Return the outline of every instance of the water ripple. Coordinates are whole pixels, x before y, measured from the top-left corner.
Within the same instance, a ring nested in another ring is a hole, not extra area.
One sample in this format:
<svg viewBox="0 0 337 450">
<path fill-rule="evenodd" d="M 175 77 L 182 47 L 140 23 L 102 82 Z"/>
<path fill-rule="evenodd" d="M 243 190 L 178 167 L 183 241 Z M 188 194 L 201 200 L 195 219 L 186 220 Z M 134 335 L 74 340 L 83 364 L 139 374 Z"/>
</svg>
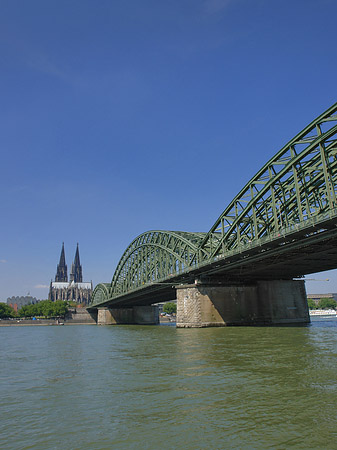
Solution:
<svg viewBox="0 0 337 450">
<path fill-rule="evenodd" d="M 33 450 L 65 449 L 73 450 L 136 449 L 204 449 L 282 449 L 335 449 L 337 392 L 336 373 L 337 335 L 337 320 L 334 326 L 315 325 L 307 328 L 244 328 L 178 329 L 167 327 L 120 326 L 116 327 L 48 327 L 0 328 L 2 338 L 0 379 L 1 395 L 0 449 L 5 450 Z"/>
</svg>

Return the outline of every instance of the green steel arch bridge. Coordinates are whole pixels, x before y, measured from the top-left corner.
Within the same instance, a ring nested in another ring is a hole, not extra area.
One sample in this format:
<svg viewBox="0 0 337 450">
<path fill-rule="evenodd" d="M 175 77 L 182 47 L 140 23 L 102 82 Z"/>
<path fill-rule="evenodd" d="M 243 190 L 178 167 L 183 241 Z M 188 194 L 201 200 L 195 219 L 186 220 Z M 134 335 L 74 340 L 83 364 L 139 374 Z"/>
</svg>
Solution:
<svg viewBox="0 0 337 450">
<path fill-rule="evenodd" d="M 112 308 L 131 307 L 137 305 L 147 305 L 176 298 L 174 286 L 194 283 L 198 280 L 211 280 L 220 279 L 229 284 L 259 280 L 291 280 L 312 273 L 337 268 L 337 204 L 336 200 L 337 178 L 337 102 L 286 144 L 273 158 L 269 160 L 243 188 L 225 209 L 208 232 L 148 231 L 135 238 L 127 248 L 119 261 L 111 282 L 98 284 L 94 290 L 90 308 L 107 307 Z"/>
</svg>

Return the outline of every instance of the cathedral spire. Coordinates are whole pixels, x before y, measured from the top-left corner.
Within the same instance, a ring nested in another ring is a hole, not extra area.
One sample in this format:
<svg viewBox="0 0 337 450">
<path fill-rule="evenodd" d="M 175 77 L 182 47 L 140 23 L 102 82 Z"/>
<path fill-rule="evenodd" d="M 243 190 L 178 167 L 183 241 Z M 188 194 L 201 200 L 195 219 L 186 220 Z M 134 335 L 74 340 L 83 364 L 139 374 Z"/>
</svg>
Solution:
<svg viewBox="0 0 337 450">
<path fill-rule="evenodd" d="M 71 268 L 70 281 L 76 282 L 74 283 L 82 282 L 82 267 L 80 263 L 79 250 L 79 246 L 77 242 L 77 246 L 74 261 Z"/>
<path fill-rule="evenodd" d="M 65 266 L 65 256 L 64 245 L 64 241 L 62 244 L 62 248 L 60 257 L 59 266 Z"/>
<path fill-rule="evenodd" d="M 62 243 L 62 247 L 59 264 L 57 266 L 57 271 L 55 279 L 55 282 L 66 282 L 68 281 L 67 270 L 67 266 L 65 260 L 64 242 Z"/>
<path fill-rule="evenodd" d="M 80 266 L 79 250 L 79 244 L 77 243 L 76 253 L 75 254 L 75 258 L 74 262 L 75 266 Z"/>
</svg>

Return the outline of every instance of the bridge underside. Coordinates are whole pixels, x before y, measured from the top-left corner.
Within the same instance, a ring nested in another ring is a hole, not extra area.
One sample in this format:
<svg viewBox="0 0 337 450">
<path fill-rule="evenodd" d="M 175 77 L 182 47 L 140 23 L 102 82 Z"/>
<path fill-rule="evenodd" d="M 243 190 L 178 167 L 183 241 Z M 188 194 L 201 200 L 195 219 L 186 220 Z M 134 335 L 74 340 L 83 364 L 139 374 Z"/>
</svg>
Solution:
<svg viewBox="0 0 337 450">
<path fill-rule="evenodd" d="M 227 258 L 217 260 L 209 264 L 180 275 L 172 276 L 158 283 L 153 283 L 114 298 L 108 299 L 97 306 L 114 307 L 130 307 L 140 305 L 150 305 L 154 303 L 169 301 L 176 299 L 176 286 L 183 284 L 194 284 L 196 279 L 203 283 L 221 284 L 230 286 L 237 285 L 248 285 L 258 281 L 267 280 L 290 280 L 294 278 L 300 278 L 307 274 L 334 269 L 337 267 L 337 217 L 320 224 L 318 228 L 313 226 L 305 230 L 295 231 L 285 237 L 281 234 L 269 242 L 257 246 L 248 244 L 244 250 Z"/>
<path fill-rule="evenodd" d="M 133 308 L 178 299 L 177 327 L 192 327 L 240 325 L 304 324 L 310 322 L 308 311 L 304 282 L 292 280 L 306 274 L 333 269 L 337 267 L 337 218 L 327 220 L 318 227 L 311 227 L 282 236 L 282 234 L 270 241 L 258 246 L 248 244 L 243 251 L 224 259 L 219 259 L 208 265 L 178 276 L 173 276 L 161 282 L 151 284 L 106 301 L 100 307 L 110 308 L 114 317 L 118 308 Z"/>
<path fill-rule="evenodd" d="M 256 313 L 266 294 L 269 300 L 266 311 L 275 303 L 279 304 L 279 309 L 297 292 L 300 304 L 288 305 L 291 311 L 305 307 L 305 290 L 298 290 L 296 280 L 308 274 L 337 268 L 337 102 L 312 122 L 293 138 L 272 158 L 268 161 L 231 201 L 207 233 L 172 231 L 148 231 L 135 238 L 124 252 L 117 266 L 111 282 L 97 285 L 93 294 L 92 308 L 108 307 L 113 308 L 144 306 L 176 298 L 181 285 L 207 286 L 212 289 L 218 286 L 223 295 L 223 305 L 217 304 L 220 311 L 224 304 L 233 302 L 233 308 L 241 302 L 240 298 L 250 298 L 243 307 L 249 316 L 249 302 L 256 304 Z M 208 300 L 212 303 L 213 290 L 205 294 L 196 291 L 196 298 L 206 304 Z M 278 319 L 278 313 L 270 315 L 271 323 Z M 182 297 L 186 300 L 190 295 L 186 293 Z"/>
<path fill-rule="evenodd" d="M 308 274 L 335 269 L 337 266 L 337 219 L 335 218 L 320 224 L 319 231 L 314 227 L 308 228 L 303 232 L 295 232 L 285 238 L 281 234 L 271 242 L 257 247 L 251 248 L 247 245 L 247 250 L 228 258 L 214 262 L 208 270 L 203 272 L 204 276 L 207 274 L 209 276 L 219 275 L 230 281 L 242 281 L 286 279 L 300 278 Z"/>
</svg>

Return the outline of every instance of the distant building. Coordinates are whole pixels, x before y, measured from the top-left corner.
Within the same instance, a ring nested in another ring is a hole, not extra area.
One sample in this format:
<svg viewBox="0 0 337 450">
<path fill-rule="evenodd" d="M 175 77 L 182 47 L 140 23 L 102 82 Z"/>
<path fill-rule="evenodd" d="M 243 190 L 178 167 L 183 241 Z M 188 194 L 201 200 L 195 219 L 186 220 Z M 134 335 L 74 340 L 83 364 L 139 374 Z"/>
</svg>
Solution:
<svg viewBox="0 0 337 450">
<path fill-rule="evenodd" d="M 310 299 L 312 299 L 317 305 L 322 298 L 327 298 L 332 299 L 336 301 L 337 301 L 337 293 L 328 293 L 324 294 L 307 294 L 307 298 Z"/>
<path fill-rule="evenodd" d="M 13 308 L 16 312 L 24 306 L 31 304 L 34 304 L 40 301 L 34 297 L 28 295 L 26 296 L 13 296 L 7 299 L 7 304 Z"/>
<path fill-rule="evenodd" d="M 67 267 L 65 259 L 64 243 L 63 242 L 59 263 L 57 266 L 57 270 L 55 280 L 50 283 L 49 299 L 53 301 L 59 300 L 68 301 L 72 301 L 86 304 L 90 303 L 93 289 L 92 282 L 83 282 L 82 277 L 82 267 L 80 263 L 79 250 L 78 243 L 77 245 L 74 262 L 72 263 L 69 282 L 68 281 Z"/>
</svg>

